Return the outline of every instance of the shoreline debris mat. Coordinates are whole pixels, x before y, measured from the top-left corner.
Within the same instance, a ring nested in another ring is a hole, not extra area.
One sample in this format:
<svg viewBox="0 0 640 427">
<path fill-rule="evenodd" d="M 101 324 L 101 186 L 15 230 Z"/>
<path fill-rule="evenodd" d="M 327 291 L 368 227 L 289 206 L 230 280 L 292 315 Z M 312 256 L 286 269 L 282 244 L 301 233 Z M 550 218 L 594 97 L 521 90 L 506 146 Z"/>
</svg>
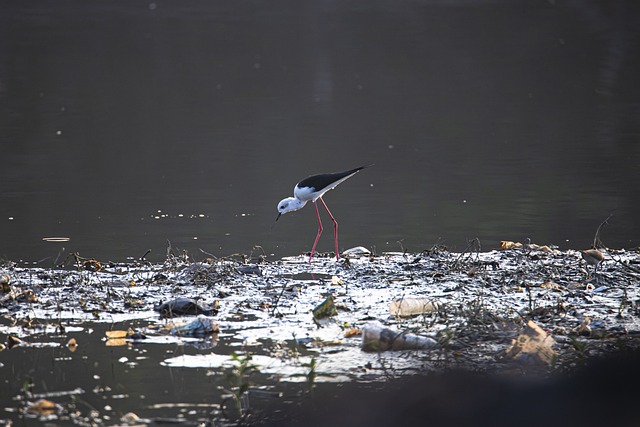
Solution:
<svg viewBox="0 0 640 427">
<path fill-rule="evenodd" d="M 566 372 L 598 356 L 640 348 L 640 254 L 634 251 L 606 250 L 596 272 L 586 264 L 580 251 L 504 245 L 499 251 L 454 253 L 439 249 L 417 253 L 385 253 L 377 255 L 358 250 L 337 262 L 330 256 L 319 256 L 309 263 L 304 255 L 269 262 L 264 256 L 254 260 L 209 259 L 201 261 L 173 257 L 162 263 L 135 262 L 125 263 L 99 262 L 100 268 L 87 268 L 86 264 L 47 268 L 24 267 L 11 262 L 0 266 L 0 339 L 2 352 L 35 351 L 40 348 L 62 347 L 82 353 L 96 345 L 115 350 L 128 348 L 136 352 L 169 345 L 182 349 L 177 353 L 168 349 L 155 358 L 123 356 L 118 359 L 135 371 L 137 364 L 154 364 L 156 369 L 199 368 L 220 376 L 242 356 L 250 359 L 262 376 L 278 383 L 321 383 L 378 381 L 420 373 L 441 372 L 453 369 L 487 373 Z M 98 324 L 111 332 L 90 336 Z"/>
</svg>

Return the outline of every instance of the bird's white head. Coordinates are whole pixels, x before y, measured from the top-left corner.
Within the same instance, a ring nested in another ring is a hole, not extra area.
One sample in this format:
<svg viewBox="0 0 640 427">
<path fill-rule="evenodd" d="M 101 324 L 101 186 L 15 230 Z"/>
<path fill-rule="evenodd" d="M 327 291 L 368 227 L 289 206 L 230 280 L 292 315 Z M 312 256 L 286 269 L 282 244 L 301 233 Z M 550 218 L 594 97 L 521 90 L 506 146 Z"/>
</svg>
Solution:
<svg viewBox="0 0 640 427">
<path fill-rule="evenodd" d="M 298 210 L 305 206 L 306 202 L 301 200 L 294 197 L 289 197 L 284 199 L 279 202 L 277 208 L 279 212 L 277 219 L 276 217 L 276 222 L 280 217 L 281 215 L 290 212 Z"/>
</svg>

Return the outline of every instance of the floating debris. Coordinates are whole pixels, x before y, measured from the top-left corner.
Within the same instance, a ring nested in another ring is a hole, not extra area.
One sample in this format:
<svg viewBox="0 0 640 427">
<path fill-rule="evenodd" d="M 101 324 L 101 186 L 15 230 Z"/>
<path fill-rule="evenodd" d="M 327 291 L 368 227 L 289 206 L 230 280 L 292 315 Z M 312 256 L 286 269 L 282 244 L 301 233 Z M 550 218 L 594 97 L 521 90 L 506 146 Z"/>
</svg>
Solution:
<svg viewBox="0 0 640 427">
<path fill-rule="evenodd" d="M 313 314 L 313 318 L 316 323 L 320 320 L 329 317 L 336 316 L 338 313 L 335 305 L 335 301 L 333 295 L 329 295 L 326 299 L 312 310 Z"/>
<path fill-rule="evenodd" d="M 2 292 L 5 293 L 10 291 L 11 289 L 9 285 L 10 281 L 10 275 L 5 273 L 1 274 L 0 275 L 0 287 Z"/>
<path fill-rule="evenodd" d="M 358 246 L 343 251 L 342 254 L 344 256 L 353 256 L 351 257 L 367 256 L 371 254 L 371 251 L 366 248 L 362 246 Z"/>
<path fill-rule="evenodd" d="M 37 415 L 43 416 L 50 415 L 58 413 L 61 407 L 53 402 L 45 399 L 40 399 L 35 402 L 30 404 L 27 408 L 27 412 Z"/>
<path fill-rule="evenodd" d="M 500 250 L 519 249 L 523 247 L 522 243 L 518 242 L 508 241 L 501 241 L 499 247 Z"/>
<path fill-rule="evenodd" d="M 217 301 L 211 306 L 197 303 L 194 299 L 181 297 L 169 301 L 155 306 L 154 310 L 159 312 L 161 316 L 166 318 L 189 315 L 197 315 L 202 314 L 208 316 L 212 316 L 217 314 L 219 309 L 219 302 Z"/>
<path fill-rule="evenodd" d="M 93 272 L 98 272 L 102 270 L 103 268 L 102 264 L 97 260 L 95 259 L 88 259 L 83 261 L 82 262 L 82 268 L 85 270 Z"/>
<path fill-rule="evenodd" d="M 42 240 L 48 242 L 56 242 L 54 243 L 69 242 L 71 239 L 68 237 L 43 237 Z"/>
<path fill-rule="evenodd" d="M 541 363 L 550 364 L 556 359 L 556 353 L 551 347 L 556 343 L 554 339 L 530 319 L 523 331 L 517 338 L 513 340 L 510 346 L 505 352 L 506 356 L 515 360 L 528 364 L 532 364 Z"/>
<path fill-rule="evenodd" d="M 250 275 L 261 275 L 262 273 L 260 269 L 257 265 L 241 265 L 237 267 L 236 266 L 236 271 L 241 274 Z"/>
<path fill-rule="evenodd" d="M 10 275 L 10 292 L 0 294 L 0 332 L 9 346 L 25 342 L 20 352 L 4 350 L 10 357 L 45 346 L 61 346 L 72 337 L 60 337 L 71 331 L 87 354 L 96 338 L 109 347 L 122 346 L 140 354 L 140 358 L 128 357 L 127 366 L 143 365 L 151 370 L 155 364 L 208 368 L 213 376 L 221 373 L 222 366 L 209 349 L 216 345 L 218 324 L 226 344 L 216 348 L 217 356 L 229 359 L 225 352 L 240 346 L 265 360 L 263 370 L 283 381 L 298 381 L 312 369 L 302 365 L 314 359 L 323 374 L 333 375 L 330 381 L 347 381 L 364 377 L 377 376 L 398 375 L 424 370 L 446 369 L 450 364 L 472 370 L 491 371 L 506 369 L 512 364 L 522 371 L 521 361 L 530 358 L 555 359 L 558 363 L 534 362 L 532 369 L 554 370 L 556 366 L 573 366 L 576 359 L 609 352 L 616 348 L 640 348 L 638 305 L 640 298 L 640 254 L 634 251 L 607 250 L 610 267 L 604 271 L 599 267 L 598 284 L 585 283 L 584 265 L 579 251 L 549 252 L 524 248 L 517 250 L 452 253 L 443 248 L 419 253 L 397 252 L 350 258 L 348 263 L 321 256 L 309 265 L 307 255 L 272 261 L 264 259 L 258 264 L 260 272 L 243 259 L 236 261 L 227 258 L 195 263 L 184 257 L 169 257 L 166 262 L 155 264 L 137 260 L 126 263 L 102 263 L 100 271 L 88 271 L 77 261 L 74 269 L 21 267 L 9 262 L 0 273 Z M 541 342 L 549 335 L 557 342 L 550 354 L 518 347 L 518 336 L 525 324 L 522 319 L 532 319 L 543 331 Z M 202 350 L 203 354 L 191 350 L 160 361 L 145 358 L 150 347 L 170 344 Z M 113 325 L 114 330 L 99 337 L 89 335 L 96 325 L 103 331 Z M 588 349 L 576 351 L 581 342 L 588 338 Z M 162 319 L 167 317 L 204 315 L 208 320 L 193 317 Z M 380 355 L 361 351 L 365 348 L 386 353 Z M 80 355 L 67 353 L 62 357 L 74 359 Z M 400 352 L 386 351 L 399 349 L 423 351 Z M 316 381 L 325 381 L 327 376 L 317 375 Z M 508 348 L 512 356 L 504 357 Z"/>
<path fill-rule="evenodd" d="M 407 317 L 435 312 L 439 309 L 437 305 L 433 300 L 426 298 L 400 298 L 391 302 L 389 311 L 392 316 Z"/>
<path fill-rule="evenodd" d="M 434 339 L 406 332 L 397 332 L 385 327 L 378 321 L 372 321 L 365 324 L 362 328 L 362 350 L 370 352 L 375 352 L 392 350 L 396 351 L 401 350 L 425 350 L 435 348 L 437 343 Z"/>
<path fill-rule="evenodd" d="M 167 324 L 164 329 L 173 335 L 182 336 L 187 336 L 202 337 L 206 335 L 216 334 L 219 333 L 219 327 L 212 318 L 200 315 L 194 320 L 189 322 L 181 321 L 175 321 Z"/>
<path fill-rule="evenodd" d="M 129 412 L 122 416 L 120 419 L 121 422 L 126 425 L 135 425 L 141 422 L 142 419 L 136 414 L 132 412 Z"/>
</svg>

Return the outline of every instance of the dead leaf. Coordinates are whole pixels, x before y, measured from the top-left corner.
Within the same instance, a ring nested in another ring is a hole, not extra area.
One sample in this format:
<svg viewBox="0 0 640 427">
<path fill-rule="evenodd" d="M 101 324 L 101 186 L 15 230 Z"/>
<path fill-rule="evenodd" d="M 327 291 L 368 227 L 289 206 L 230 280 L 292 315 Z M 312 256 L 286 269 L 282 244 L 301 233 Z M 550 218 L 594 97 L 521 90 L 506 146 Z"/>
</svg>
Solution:
<svg viewBox="0 0 640 427">
<path fill-rule="evenodd" d="M 130 425 L 138 423 L 138 422 L 141 418 L 136 414 L 132 412 L 129 412 L 121 417 L 120 421 L 125 424 Z"/>
<path fill-rule="evenodd" d="M 113 339 L 108 339 L 105 344 L 105 346 L 109 347 L 116 346 L 122 346 L 127 345 L 127 341 L 126 338 L 111 338 Z"/>
<path fill-rule="evenodd" d="M 541 284 L 540 287 L 544 289 L 549 289 L 557 291 L 566 291 L 567 289 L 563 286 L 560 285 L 552 281 L 548 281 Z"/>
<path fill-rule="evenodd" d="M 358 336 L 361 334 L 361 330 L 357 328 L 351 328 L 345 332 L 345 338 L 353 337 L 354 336 Z"/>
<path fill-rule="evenodd" d="M 55 413 L 59 407 L 53 402 L 45 399 L 41 399 L 29 405 L 27 411 L 34 414 L 43 415 L 49 415 Z"/>
<path fill-rule="evenodd" d="M 574 332 L 580 335 L 590 335 L 592 331 L 590 327 L 591 319 L 590 317 L 584 317 L 583 319 L 577 327 L 573 329 L 573 333 Z"/>
<path fill-rule="evenodd" d="M 25 344 L 23 343 L 25 342 L 15 336 L 11 336 L 11 335 L 7 337 L 7 346 L 10 350 L 11 349 L 19 345 Z"/>
<path fill-rule="evenodd" d="M 98 272 L 102 270 L 102 266 L 100 262 L 94 259 L 89 259 L 82 262 L 83 269 L 94 272 Z"/>
<path fill-rule="evenodd" d="M 11 291 L 11 286 L 9 285 L 10 279 L 10 278 L 9 274 L 1 274 L 0 277 L 0 286 L 1 290 L 3 293 L 7 293 Z"/>
<path fill-rule="evenodd" d="M 505 241 L 501 241 L 500 243 L 499 250 L 517 249 L 522 248 L 522 244 L 519 242 Z"/>
<path fill-rule="evenodd" d="M 105 333 L 106 337 L 110 339 L 125 338 L 129 335 L 129 331 L 119 330 L 113 330 L 111 331 L 106 331 Z"/>
<path fill-rule="evenodd" d="M 77 343 L 75 338 L 71 338 L 66 344 L 70 351 L 74 352 L 77 348 Z"/>
</svg>

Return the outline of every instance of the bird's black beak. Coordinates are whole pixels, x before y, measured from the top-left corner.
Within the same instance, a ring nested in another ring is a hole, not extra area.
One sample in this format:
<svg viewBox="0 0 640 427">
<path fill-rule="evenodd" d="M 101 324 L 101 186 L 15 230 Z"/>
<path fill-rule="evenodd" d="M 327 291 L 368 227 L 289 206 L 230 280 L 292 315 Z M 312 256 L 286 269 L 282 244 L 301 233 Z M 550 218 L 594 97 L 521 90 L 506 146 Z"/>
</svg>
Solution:
<svg viewBox="0 0 640 427">
<path fill-rule="evenodd" d="M 276 223 L 280 217 L 282 214 L 283 213 L 279 213 L 276 219 Z"/>
</svg>

